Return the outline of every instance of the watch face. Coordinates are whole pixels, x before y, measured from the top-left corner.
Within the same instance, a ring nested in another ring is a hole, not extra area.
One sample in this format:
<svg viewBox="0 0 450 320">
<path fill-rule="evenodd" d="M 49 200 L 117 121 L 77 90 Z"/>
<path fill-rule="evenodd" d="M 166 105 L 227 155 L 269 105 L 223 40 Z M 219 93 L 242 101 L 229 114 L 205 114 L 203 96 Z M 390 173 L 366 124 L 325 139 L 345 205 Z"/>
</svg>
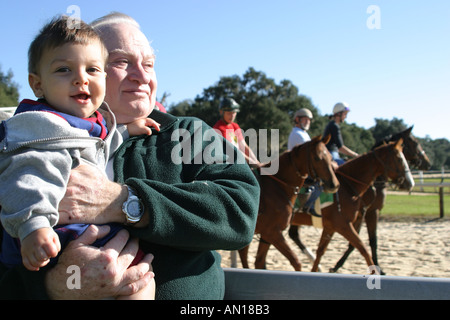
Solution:
<svg viewBox="0 0 450 320">
<path fill-rule="evenodd" d="M 128 203 L 127 208 L 128 215 L 133 218 L 140 218 L 142 215 L 142 207 L 140 201 L 136 199 L 137 200 L 133 200 Z"/>
</svg>

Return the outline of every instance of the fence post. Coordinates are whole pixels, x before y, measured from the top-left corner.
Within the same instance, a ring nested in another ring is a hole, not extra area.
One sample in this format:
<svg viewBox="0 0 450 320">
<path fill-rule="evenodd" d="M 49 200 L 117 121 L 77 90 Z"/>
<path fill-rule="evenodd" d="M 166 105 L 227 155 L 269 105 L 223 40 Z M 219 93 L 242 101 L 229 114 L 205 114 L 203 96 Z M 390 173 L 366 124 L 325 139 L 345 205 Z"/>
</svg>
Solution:
<svg viewBox="0 0 450 320">
<path fill-rule="evenodd" d="M 424 192 L 423 184 L 424 182 L 423 176 L 423 172 L 421 169 L 419 172 L 420 181 L 421 185 L 420 190 L 422 192 Z"/>
<path fill-rule="evenodd" d="M 440 186 L 442 187 L 439 187 L 439 198 L 440 214 L 440 218 L 443 218 L 444 216 L 444 187 Z"/>
</svg>

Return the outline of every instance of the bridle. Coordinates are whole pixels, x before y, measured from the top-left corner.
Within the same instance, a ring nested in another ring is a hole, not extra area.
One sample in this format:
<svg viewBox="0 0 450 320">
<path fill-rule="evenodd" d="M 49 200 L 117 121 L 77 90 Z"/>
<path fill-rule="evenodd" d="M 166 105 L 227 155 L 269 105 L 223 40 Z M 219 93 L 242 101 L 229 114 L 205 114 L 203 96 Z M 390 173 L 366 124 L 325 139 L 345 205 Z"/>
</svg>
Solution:
<svg viewBox="0 0 450 320">
<path fill-rule="evenodd" d="M 413 166 L 418 168 L 422 165 L 423 161 L 424 160 L 420 157 L 421 155 L 424 159 L 425 157 L 425 152 L 423 149 L 419 152 L 419 145 L 417 142 L 413 142 L 416 144 L 414 148 L 415 148 L 416 152 L 412 151 L 410 145 L 408 145 L 412 142 L 408 143 L 405 143 L 405 146 L 403 152 L 405 156 L 408 155 L 408 158 L 412 159 L 410 160 L 409 160 Z"/>
<path fill-rule="evenodd" d="M 300 170 L 296 165 L 292 155 L 293 153 L 292 151 L 288 152 L 289 161 L 295 170 L 296 175 L 299 180 L 297 185 L 291 185 L 272 175 L 267 175 L 272 179 L 283 185 L 288 188 L 292 188 L 293 195 L 298 195 L 302 186 L 307 178 L 310 177 L 315 183 L 318 179 L 319 181 L 318 176 L 312 164 L 312 160 L 311 159 L 314 155 L 310 152 L 311 144 L 309 144 L 307 152 L 309 155 L 307 170 L 307 172 L 303 174 Z M 294 204 L 293 204 L 290 199 L 288 195 L 287 197 L 291 207 L 294 208 Z"/>
<path fill-rule="evenodd" d="M 351 184 L 347 183 L 353 191 L 353 193 L 356 195 L 353 197 L 355 201 L 362 196 L 365 192 L 373 183 L 369 183 L 363 182 L 348 175 L 338 170 L 336 173 L 341 176 L 348 180 L 350 180 L 364 187 L 360 193 Z M 388 171 L 394 171 L 398 176 L 403 173 L 407 173 L 409 169 L 405 169 L 401 170 L 397 167 L 393 168 L 386 163 L 382 161 L 382 160 L 376 152 L 376 149 L 370 152 L 379 163 L 383 166 L 384 170 L 384 175 L 387 176 Z M 400 185 L 404 182 L 405 178 L 404 176 L 396 179 L 393 183 Z"/>
<path fill-rule="evenodd" d="M 395 168 L 393 168 L 386 163 L 381 160 L 378 155 L 374 152 L 375 157 L 379 163 L 380 162 L 384 167 L 385 171 L 384 176 L 388 177 L 388 171 L 392 171 L 396 173 L 397 178 L 393 181 L 394 184 L 399 185 L 403 184 L 406 178 L 406 174 L 411 171 L 410 170 L 408 166 L 406 169 L 403 165 L 401 169 L 398 168 L 397 162 Z"/>
</svg>

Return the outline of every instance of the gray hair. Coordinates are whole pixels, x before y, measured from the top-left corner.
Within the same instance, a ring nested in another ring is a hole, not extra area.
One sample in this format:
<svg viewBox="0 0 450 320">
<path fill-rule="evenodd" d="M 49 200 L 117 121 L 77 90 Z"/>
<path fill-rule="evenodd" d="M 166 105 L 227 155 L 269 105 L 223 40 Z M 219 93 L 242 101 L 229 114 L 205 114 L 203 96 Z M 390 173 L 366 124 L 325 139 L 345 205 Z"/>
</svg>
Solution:
<svg viewBox="0 0 450 320">
<path fill-rule="evenodd" d="M 112 12 L 109 14 L 104 16 L 97 19 L 92 22 L 91 21 L 91 26 L 95 29 L 102 29 L 103 26 L 108 26 L 114 24 L 121 23 L 125 23 L 130 24 L 140 29 L 140 26 L 136 20 L 129 16 L 123 13 L 117 12 Z"/>
<path fill-rule="evenodd" d="M 108 27 L 109 27 L 115 24 L 128 24 L 133 26 L 137 28 L 138 30 L 142 31 L 139 24 L 136 20 L 129 16 L 123 13 L 119 12 L 111 12 L 111 13 L 99 18 L 95 20 L 90 24 L 93 29 L 103 38 L 103 37 L 108 35 Z M 155 51 L 151 45 L 151 42 L 149 41 L 150 48 L 153 56 L 155 56 Z"/>
</svg>

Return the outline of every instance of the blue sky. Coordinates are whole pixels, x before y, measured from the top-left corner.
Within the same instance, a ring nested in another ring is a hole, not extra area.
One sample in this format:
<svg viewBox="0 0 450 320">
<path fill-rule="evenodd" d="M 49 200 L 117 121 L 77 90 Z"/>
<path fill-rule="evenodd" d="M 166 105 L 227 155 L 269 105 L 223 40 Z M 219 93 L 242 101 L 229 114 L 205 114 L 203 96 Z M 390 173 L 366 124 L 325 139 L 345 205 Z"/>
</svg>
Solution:
<svg viewBox="0 0 450 320">
<path fill-rule="evenodd" d="M 20 98 L 34 98 L 27 82 L 27 52 L 29 44 L 42 25 L 57 14 L 73 15 L 74 11 L 68 11 L 69 5 L 79 6 L 81 18 L 87 22 L 112 11 L 120 11 L 130 15 L 138 21 L 157 52 L 156 69 L 158 77 L 158 99 L 165 92 L 170 93 L 168 104 L 197 97 L 207 87 L 217 82 L 221 76 L 242 75 L 250 66 L 279 82 L 284 79 L 292 81 L 302 93 L 310 97 L 322 115 L 330 113 L 334 104 L 339 101 L 349 102 L 351 110 L 347 121 L 368 128 L 375 124 L 374 118 L 390 119 L 401 118 L 408 125 L 414 125 L 413 133 L 418 137 L 445 138 L 450 139 L 450 1 L 444 0 L 250 0 L 171 0 L 87 1 L 81 0 L 59 1 L 13 1 L 0 0 L 2 9 L 0 13 L 0 42 L 2 46 L 0 64 L 3 71 L 13 70 L 15 80 L 20 86 Z"/>
</svg>

